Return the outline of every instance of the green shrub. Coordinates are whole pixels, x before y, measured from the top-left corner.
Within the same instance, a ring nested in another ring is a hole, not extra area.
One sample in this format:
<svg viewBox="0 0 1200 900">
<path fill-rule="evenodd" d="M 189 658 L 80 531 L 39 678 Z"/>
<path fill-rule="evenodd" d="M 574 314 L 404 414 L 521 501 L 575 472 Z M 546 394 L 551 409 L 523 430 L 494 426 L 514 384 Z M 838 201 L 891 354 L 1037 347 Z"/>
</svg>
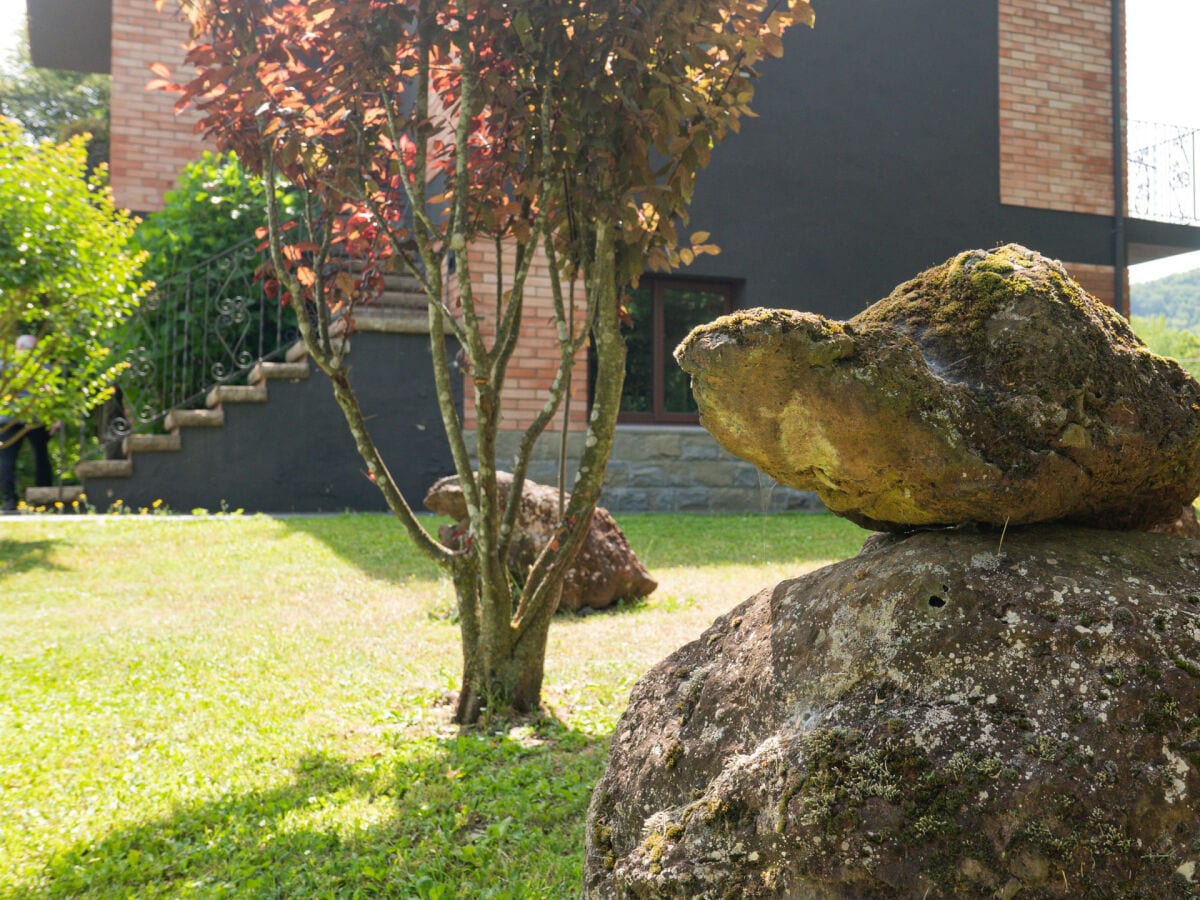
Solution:
<svg viewBox="0 0 1200 900">
<path fill-rule="evenodd" d="M 62 143 L 31 143 L 16 122 L 0 117 L 0 414 L 20 421 L 77 423 L 103 399 L 121 363 L 110 349 L 122 324 L 133 312 L 145 287 L 138 272 L 143 258 L 132 244 L 133 220 L 115 208 L 102 171 L 87 177 L 86 140 L 82 135 Z M 22 332 L 39 336 L 38 346 L 27 354 L 16 354 L 14 344 Z"/>
<path fill-rule="evenodd" d="M 164 194 L 164 208 L 147 216 L 137 229 L 136 239 L 140 247 L 149 253 L 146 274 L 157 282 L 165 281 L 243 242 L 253 239 L 257 228 L 266 223 L 266 193 L 261 179 L 245 171 L 234 154 L 216 154 L 206 151 L 201 158 L 185 167 L 176 187 Z"/>
</svg>

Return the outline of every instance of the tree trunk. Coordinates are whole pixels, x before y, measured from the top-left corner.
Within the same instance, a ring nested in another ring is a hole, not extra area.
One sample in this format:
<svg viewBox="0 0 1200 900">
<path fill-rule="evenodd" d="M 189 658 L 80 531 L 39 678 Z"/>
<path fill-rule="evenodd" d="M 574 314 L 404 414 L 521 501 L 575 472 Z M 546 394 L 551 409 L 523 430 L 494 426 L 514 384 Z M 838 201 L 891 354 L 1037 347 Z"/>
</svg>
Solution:
<svg viewBox="0 0 1200 900">
<path fill-rule="evenodd" d="M 480 406 L 477 427 L 479 453 L 480 523 L 473 546 L 474 562 L 462 566 L 455 580 L 463 637 L 463 679 L 455 720 L 464 725 L 474 724 L 484 714 L 526 713 L 538 709 L 549 628 L 561 594 L 562 579 L 583 542 L 602 484 L 612 445 L 624 376 L 626 349 L 617 314 L 614 243 L 607 223 L 599 224 L 594 239 L 596 249 L 588 290 L 597 296 L 598 312 L 592 332 L 595 341 L 597 365 L 592 408 L 584 451 L 565 520 L 560 523 L 554 553 L 545 554 L 532 568 L 515 610 L 505 563 L 498 558 L 498 524 L 494 456 L 497 419 L 490 395 Z M 460 480 L 471 474 L 459 472 Z"/>
<path fill-rule="evenodd" d="M 486 620 L 477 617 L 469 622 L 460 616 L 465 605 L 478 607 L 479 581 L 468 583 L 464 580 L 458 597 L 463 645 L 463 663 L 461 687 L 455 711 L 454 722 L 463 725 L 473 725 L 486 715 L 504 715 L 511 712 L 521 714 L 535 711 L 539 707 L 548 635 L 552 614 L 545 615 L 519 632 L 510 625 L 497 629 L 488 626 Z"/>
</svg>

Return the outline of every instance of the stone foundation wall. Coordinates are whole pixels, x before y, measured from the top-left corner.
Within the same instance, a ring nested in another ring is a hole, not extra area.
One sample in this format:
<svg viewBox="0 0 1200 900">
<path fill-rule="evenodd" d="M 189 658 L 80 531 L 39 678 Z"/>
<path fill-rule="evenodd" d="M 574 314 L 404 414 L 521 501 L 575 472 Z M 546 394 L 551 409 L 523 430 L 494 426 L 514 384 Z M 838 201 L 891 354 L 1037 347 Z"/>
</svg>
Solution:
<svg viewBox="0 0 1200 900">
<path fill-rule="evenodd" d="M 703 428 L 692 426 L 619 426 L 600 504 L 615 512 L 775 512 L 789 510 L 821 511 L 823 507 L 813 493 L 796 491 L 776 484 L 751 464 L 727 453 Z M 531 479 L 547 485 L 557 484 L 559 435 L 547 434 L 536 446 L 528 474 Z M 499 438 L 498 466 L 507 470 L 517 442 L 518 432 L 503 432 Z M 571 434 L 568 446 L 568 490 L 573 479 L 583 435 Z M 474 448 L 473 435 L 469 435 L 470 447 Z"/>
</svg>

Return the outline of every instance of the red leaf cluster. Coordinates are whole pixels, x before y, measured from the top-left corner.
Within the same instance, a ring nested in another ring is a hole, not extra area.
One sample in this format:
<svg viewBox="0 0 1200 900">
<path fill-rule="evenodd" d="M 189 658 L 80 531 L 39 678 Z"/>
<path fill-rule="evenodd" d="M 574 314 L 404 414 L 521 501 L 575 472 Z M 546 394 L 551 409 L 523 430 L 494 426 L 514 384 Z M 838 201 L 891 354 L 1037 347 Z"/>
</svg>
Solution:
<svg viewBox="0 0 1200 900">
<path fill-rule="evenodd" d="M 780 35 L 794 22 L 811 23 L 812 9 L 802 0 L 545 0 L 536 4 L 426 0 L 188 0 L 194 36 L 186 58 L 198 74 L 181 88 L 180 104 L 201 110 L 200 130 L 257 170 L 271 162 L 280 174 L 310 194 L 337 228 L 335 240 L 353 255 L 381 240 L 403 255 L 414 241 L 444 242 L 453 229 L 467 240 L 482 236 L 528 239 L 541 216 L 558 245 L 564 267 L 574 270 L 587 263 L 584 235 L 595 221 L 618 223 L 622 238 L 621 274 L 628 280 L 648 268 L 668 268 L 680 263 L 678 226 L 685 222 L 697 172 L 707 164 L 713 147 L 749 112 L 754 64 L 781 51 Z M 171 87 L 169 70 L 155 66 L 160 87 Z M 691 242 L 686 258 L 716 247 Z"/>
</svg>

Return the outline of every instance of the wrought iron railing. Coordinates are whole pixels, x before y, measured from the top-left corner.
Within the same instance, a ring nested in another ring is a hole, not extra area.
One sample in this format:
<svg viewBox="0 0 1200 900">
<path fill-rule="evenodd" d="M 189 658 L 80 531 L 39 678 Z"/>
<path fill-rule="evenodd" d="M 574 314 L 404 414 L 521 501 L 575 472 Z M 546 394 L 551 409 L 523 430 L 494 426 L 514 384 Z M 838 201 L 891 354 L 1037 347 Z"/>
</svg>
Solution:
<svg viewBox="0 0 1200 900">
<path fill-rule="evenodd" d="M 1200 145 L 1200 129 L 1133 120 L 1128 122 L 1128 204 L 1130 217 L 1191 225 L 1200 225 L 1200 187 L 1197 183 L 1197 150 Z"/>
<path fill-rule="evenodd" d="M 250 239 L 157 284 L 128 325 L 124 339 L 115 350 L 130 365 L 120 380 L 122 411 L 108 420 L 100 440 L 109 442 L 134 431 L 155 431 L 170 410 L 200 406 L 213 386 L 241 382 L 259 360 L 279 358 L 298 337 L 293 310 L 267 295 L 263 282 L 254 275 L 264 259 L 255 239 Z"/>
</svg>

